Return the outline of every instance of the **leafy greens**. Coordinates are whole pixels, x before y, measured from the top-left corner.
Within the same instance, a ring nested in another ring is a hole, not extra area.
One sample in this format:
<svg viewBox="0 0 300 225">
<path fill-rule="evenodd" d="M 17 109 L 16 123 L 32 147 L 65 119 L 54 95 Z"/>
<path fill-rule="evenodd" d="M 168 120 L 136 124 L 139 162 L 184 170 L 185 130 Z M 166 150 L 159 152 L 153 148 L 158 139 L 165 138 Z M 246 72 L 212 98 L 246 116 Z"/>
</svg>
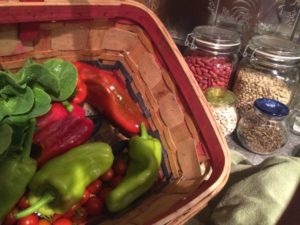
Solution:
<svg viewBox="0 0 300 225">
<path fill-rule="evenodd" d="M 33 60 L 28 60 L 24 66 L 15 74 L 9 71 L 0 71 L 0 140 L 1 144 L 0 151 L 0 155 L 4 153 L 10 145 L 10 149 L 17 149 L 21 144 L 24 131 L 22 127 L 32 118 L 43 115 L 49 111 L 51 107 L 51 101 L 65 101 L 74 93 L 77 81 L 77 71 L 72 63 L 59 59 L 51 59 L 42 64 L 34 62 Z"/>
</svg>

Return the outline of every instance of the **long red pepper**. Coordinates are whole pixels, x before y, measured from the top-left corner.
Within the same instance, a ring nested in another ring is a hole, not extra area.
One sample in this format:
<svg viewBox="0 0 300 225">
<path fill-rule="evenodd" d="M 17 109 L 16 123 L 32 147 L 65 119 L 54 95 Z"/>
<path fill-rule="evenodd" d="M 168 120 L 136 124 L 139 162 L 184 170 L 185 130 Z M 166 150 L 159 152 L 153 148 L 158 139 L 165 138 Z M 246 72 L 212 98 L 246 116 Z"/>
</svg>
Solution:
<svg viewBox="0 0 300 225">
<path fill-rule="evenodd" d="M 40 155 L 36 158 L 39 166 L 40 166 L 50 159 L 62 154 L 70 149 L 83 143 L 88 140 L 92 132 L 94 127 L 93 122 L 89 119 L 85 117 L 85 113 L 83 109 L 76 104 L 72 103 L 73 112 L 68 112 L 66 108 L 60 103 L 53 103 L 50 111 L 46 114 L 38 118 L 37 119 L 37 131 L 34 135 L 33 139 L 33 143 L 40 145 L 42 151 Z"/>
<path fill-rule="evenodd" d="M 100 112 L 104 114 L 108 118 L 109 118 L 114 125 L 122 130 L 126 134 L 130 136 L 135 134 L 139 134 L 140 130 L 139 126 L 142 123 L 144 123 L 148 129 L 148 122 L 138 107 L 127 92 L 126 90 L 112 73 L 81 62 L 75 62 L 74 64 L 78 71 L 79 78 L 86 83 L 87 87 L 87 102 L 94 107 Z"/>
<path fill-rule="evenodd" d="M 81 80 L 79 78 L 76 86 L 75 95 L 71 100 L 72 103 L 78 104 L 82 104 L 85 100 L 87 96 L 87 89 L 86 84 Z"/>
</svg>

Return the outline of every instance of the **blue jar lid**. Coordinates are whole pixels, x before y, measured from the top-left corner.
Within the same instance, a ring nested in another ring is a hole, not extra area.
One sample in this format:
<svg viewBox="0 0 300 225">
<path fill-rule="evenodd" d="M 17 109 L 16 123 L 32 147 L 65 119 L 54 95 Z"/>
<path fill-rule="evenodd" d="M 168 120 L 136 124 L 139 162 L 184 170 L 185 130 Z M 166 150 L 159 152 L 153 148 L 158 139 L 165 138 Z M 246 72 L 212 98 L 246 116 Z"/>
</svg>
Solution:
<svg viewBox="0 0 300 225">
<path fill-rule="evenodd" d="M 254 106 L 263 113 L 274 117 L 283 117 L 288 115 L 289 114 L 289 110 L 288 106 L 276 100 L 267 98 L 259 98 L 261 99 L 256 99 L 254 103 Z"/>
</svg>

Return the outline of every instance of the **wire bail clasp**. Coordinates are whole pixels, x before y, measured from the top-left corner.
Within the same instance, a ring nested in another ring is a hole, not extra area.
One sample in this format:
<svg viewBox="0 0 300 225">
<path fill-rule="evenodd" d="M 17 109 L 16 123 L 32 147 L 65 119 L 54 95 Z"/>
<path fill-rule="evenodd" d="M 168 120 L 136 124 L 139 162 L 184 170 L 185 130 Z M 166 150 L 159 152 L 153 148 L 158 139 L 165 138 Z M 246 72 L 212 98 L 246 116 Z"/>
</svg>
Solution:
<svg viewBox="0 0 300 225">
<path fill-rule="evenodd" d="M 192 48 L 190 49 L 195 49 L 197 48 L 195 44 L 193 43 L 195 43 L 195 39 L 196 39 L 193 35 L 193 33 L 189 33 L 186 38 L 185 41 L 185 46 Z M 189 40 L 192 39 L 192 41 Z"/>
<path fill-rule="evenodd" d="M 249 58 L 251 63 L 252 62 L 255 60 L 255 54 L 257 50 L 257 48 L 253 49 L 253 50 Z M 243 57 L 249 56 L 248 55 L 249 43 L 245 48 L 242 54 Z"/>
</svg>

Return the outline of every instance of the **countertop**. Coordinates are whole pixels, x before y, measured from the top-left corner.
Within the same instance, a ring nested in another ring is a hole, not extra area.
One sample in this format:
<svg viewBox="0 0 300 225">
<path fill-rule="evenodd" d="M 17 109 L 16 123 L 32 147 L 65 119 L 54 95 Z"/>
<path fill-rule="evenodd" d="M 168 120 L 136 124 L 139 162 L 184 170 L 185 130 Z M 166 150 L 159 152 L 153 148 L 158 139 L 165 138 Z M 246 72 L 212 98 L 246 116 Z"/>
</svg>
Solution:
<svg viewBox="0 0 300 225">
<path fill-rule="evenodd" d="M 249 151 L 242 147 L 237 138 L 236 133 L 234 133 L 231 135 L 226 137 L 227 142 L 230 149 L 235 150 L 241 153 L 247 157 L 250 162 L 254 164 L 258 164 L 268 157 L 275 155 L 279 155 L 296 156 L 300 157 L 300 136 L 297 136 L 291 133 L 289 133 L 288 141 L 287 142 L 282 148 L 271 154 L 266 155 L 256 154 Z"/>
</svg>

